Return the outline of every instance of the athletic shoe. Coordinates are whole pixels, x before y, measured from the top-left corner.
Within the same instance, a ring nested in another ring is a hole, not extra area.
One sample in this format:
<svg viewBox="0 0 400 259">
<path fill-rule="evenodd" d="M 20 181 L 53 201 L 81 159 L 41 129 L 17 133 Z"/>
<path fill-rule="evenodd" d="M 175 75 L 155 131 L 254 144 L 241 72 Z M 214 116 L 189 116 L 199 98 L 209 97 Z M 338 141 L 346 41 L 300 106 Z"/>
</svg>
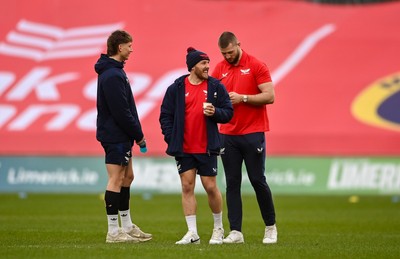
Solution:
<svg viewBox="0 0 400 259">
<path fill-rule="evenodd" d="M 133 238 L 121 229 L 119 229 L 118 233 L 114 235 L 112 235 L 109 233 L 107 233 L 106 239 L 106 243 L 115 243 L 128 242 L 135 243 L 139 242 L 138 240 Z"/>
<path fill-rule="evenodd" d="M 265 234 L 263 239 L 263 243 L 266 244 L 270 244 L 277 243 L 277 235 L 278 235 L 276 226 L 275 224 L 271 226 L 266 226 L 265 230 Z"/>
<path fill-rule="evenodd" d="M 181 245 L 194 244 L 200 244 L 200 238 L 197 233 L 193 233 L 193 232 L 189 230 L 184 236 L 181 240 L 177 241 L 175 244 Z"/>
<path fill-rule="evenodd" d="M 133 225 L 131 230 L 126 232 L 128 235 L 137 240 L 140 242 L 143 242 L 148 241 L 152 239 L 152 234 L 146 233 L 142 231 L 141 230 L 139 227 L 134 224 Z"/>
<path fill-rule="evenodd" d="M 244 243 L 244 239 L 243 235 L 240 231 L 232 230 L 227 237 L 223 239 L 223 243 L 229 244 L 238 243 Z"/>
<path fill-rule="evenodd" d="M 213 231 L 213 233 L 209 242 L 209 244 L 223 244 L 224 234 L 224 229 L 220 228 L 214 228 Z"/>
</svg>

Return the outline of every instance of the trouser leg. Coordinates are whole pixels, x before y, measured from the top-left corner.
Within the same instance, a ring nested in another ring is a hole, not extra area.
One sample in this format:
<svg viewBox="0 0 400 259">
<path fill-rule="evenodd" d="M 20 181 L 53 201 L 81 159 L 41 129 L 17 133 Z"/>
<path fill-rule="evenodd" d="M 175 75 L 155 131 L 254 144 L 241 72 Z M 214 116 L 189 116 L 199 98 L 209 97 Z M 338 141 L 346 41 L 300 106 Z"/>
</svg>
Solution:
<svg viewBox="0 0 400 259">
<path fill-rule="evenodd" d="M 275 212 L 273 200 L 271 191 L 267 183 L 265 175 L 266 147 L 265 141 L 265 137 L 264 133 L 255 133 L 251 134 L 245 135 L 247 144 L 242 146 L 245 146 L 244 159 L 249 179 L 256 194 L 257 199 L 261 214 L 264 222 L 266 226 L 269 226 L 275 224 Z"/>
<path fill-rule="evenodd" d="M 233 230 L 241 231 L 242 225 L 242 202 L 241 195 L 242 167 L 242 163 L 243 159 L 242 155 L 240 151 L 233 141 L 235 137 L 231 136 L 224 135 L 224 143 L 223 147 L 225 148 L 224 152 L 221 156 L 224 168 L 226 181 L 226 198 L 228 213 L 228 217 L 230 225 L 230 229 Z"/>
</svg>

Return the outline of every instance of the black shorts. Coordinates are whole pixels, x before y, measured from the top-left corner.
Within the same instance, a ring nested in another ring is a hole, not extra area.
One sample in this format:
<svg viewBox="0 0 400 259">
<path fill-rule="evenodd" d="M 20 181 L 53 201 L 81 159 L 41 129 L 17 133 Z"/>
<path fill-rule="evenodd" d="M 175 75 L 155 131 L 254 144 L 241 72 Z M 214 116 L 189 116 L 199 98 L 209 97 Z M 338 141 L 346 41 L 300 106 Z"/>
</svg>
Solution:
<svg viewBox="0 0 400 259">
<path fill-rule="evenodd" d="M 132 156 L 132 144 L 131 142 L 115 143 L 106 143 L 102 142 L 101 145 L 103 146 L 105 153 L 105 163 L 108 164 L 114 164 L 123 166 L 127 166 L 129 164 L 129 160 Z"/>
<path fill-rule="evenodd" d="M 217 174 L 217 156 L 212 155 L 210 156 L 207 154 L 185 154 L 185 156 L 181 157 L 175 157 L 176 162 L 178 171 L 179 175 L 180 174 L 194 168 L 197 169 L 197 174 L 201 176 L 216 176 Z"/>
</svg>

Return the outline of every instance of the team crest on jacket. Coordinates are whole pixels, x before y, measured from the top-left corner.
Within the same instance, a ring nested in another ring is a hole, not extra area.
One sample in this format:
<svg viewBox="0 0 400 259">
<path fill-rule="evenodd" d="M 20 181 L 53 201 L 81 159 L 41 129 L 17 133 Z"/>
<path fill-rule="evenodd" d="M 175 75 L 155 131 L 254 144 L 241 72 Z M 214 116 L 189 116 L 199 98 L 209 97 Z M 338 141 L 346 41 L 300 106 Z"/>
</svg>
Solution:
<svg viewBox="0 0 400 259">
<path fill-rule="evenodd" d="M 400 73 L 396 73 L 378 80 L 374 82 L 362 91 L 353 101 L 351 109 L 353 116 L 364 123 L 374 126 L 396 131 L 400 131 Z"/>
</svg>

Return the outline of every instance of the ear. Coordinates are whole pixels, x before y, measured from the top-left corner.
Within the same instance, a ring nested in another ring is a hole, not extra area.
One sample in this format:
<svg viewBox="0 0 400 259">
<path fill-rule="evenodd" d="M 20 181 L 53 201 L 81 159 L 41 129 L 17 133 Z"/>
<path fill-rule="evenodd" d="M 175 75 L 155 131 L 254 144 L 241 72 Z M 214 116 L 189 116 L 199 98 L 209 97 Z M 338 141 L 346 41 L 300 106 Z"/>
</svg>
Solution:
<svg viewBox="0 0 400 259">
<path fill-rule="evenodd" d="M 237 44 L 240 48 L 241 44 L 239 41 Z"/>
</svg>

